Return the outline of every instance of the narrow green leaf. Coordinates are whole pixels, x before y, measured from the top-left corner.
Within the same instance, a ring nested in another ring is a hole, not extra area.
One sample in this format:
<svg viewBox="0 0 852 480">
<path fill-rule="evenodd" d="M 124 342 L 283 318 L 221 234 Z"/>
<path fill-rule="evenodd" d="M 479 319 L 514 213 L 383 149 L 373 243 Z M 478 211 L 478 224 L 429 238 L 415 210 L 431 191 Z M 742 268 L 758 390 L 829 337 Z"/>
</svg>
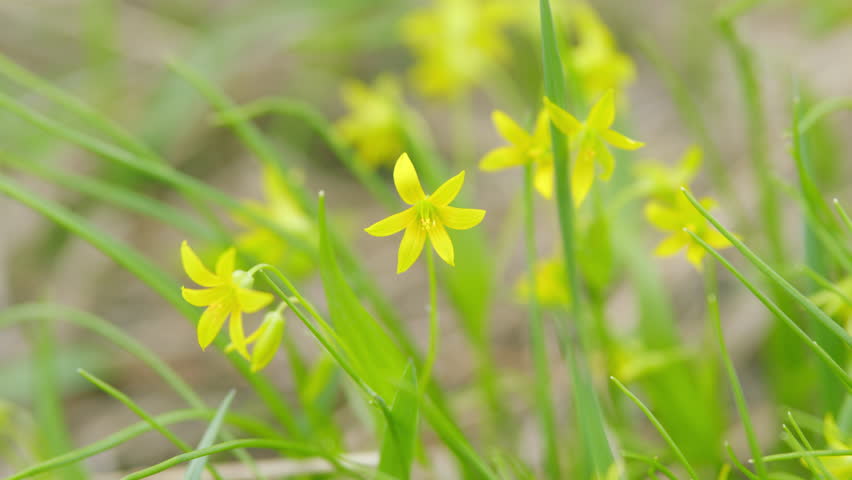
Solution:
<svg viewBox="0 0 852 480">
<path fill-rule="evenodd" d="M 225 397 L 217 410 L 213 419 L 210 423 L 196 449 L 203 449 L 211 446 L 217 437 L 222 426 L 225 415 L 235 395 L 236 391 L 232 389 Z M 184 477 L 185 480 L 200 480 L 203 471 L 207 465 L 208 456 L 197 458 L 191 461 Z"/>
<path fill-rule="evenodd" d="M 391 422 L 387 425 L 382 442 L 378 471 L 399 480 L 409 480 L 417 439 L 417 427 L 419 415 L 419 407 L 416 369 L 412 361 L 409 362 L 402 377 L 391 407 Z"/>
<path fill-rule="evenodd" d="M 616 386 L 636 404 L 658 431 L 668 445 L 687 471 L 690 477 L 694 480 L 699 480 L 697 473 L 692 467 L 677 445 L 672 439 L 664 427 L 654 415 L 641 400 L 637 397 L 619 381 L 614 377 L 611 376 L 610 379 Z"/>
</svg>

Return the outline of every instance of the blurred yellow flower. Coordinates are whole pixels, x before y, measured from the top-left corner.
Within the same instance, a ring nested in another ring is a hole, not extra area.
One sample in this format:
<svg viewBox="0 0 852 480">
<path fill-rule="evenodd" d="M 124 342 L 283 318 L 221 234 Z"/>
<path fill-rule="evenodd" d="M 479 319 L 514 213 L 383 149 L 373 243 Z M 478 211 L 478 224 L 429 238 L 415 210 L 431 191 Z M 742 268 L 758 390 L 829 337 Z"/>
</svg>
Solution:
<svg viewBox="0 0 852 480">
<path fill-rule="evenodd" d="M 648 203 L 645 208 L 645 217 L 656 227 L 665 232 L 671 232 L 670 236 L 663 240 L 656 248 L 655 254 L 659 256 L 668 256 L 676 253 L 683 248 L 687 248 L 686 258 L 699 270 L 703 269 L 702 261 L 706 252 L 702 246 L 696 242 L 692 238 L 684 229 L 691 231 L 714 248 L 719 249 L 731 246 L 730 242 L 721 234 L 714 229 L 710 224 L 693 206 L 683 195 L 678 195 L 671 204 L 663 204 L 654 200 Z M 715 201 L 710 198 L 704 198 L 699 201 L 703 207 L 709 210 L 715 207 Z"/>
<path fill-rule="evenodd" d="M 528 133 L 512 120 L 508 115 L 496 109 L 492 114 L 493 123 L 500 134 L 510 145 L 497 148 L 487 153 L 480 163 L 480 169 L 484 171 L 494 171 L 516 166 L 532 164 L 534 168 L 534 185 L 538 192 L 546 198 L 551 198 L 553 189 L 553 160 L 551 148 L 550 129 L 549 120 L 545 109 L 539 113 L 532 133 Z"/>
<path fill-rule="evenodd" d="M 398 152 L 404 149 L 404 136 L 401 111 L 402 101 L 401 89 L 395 77 L 388 75 L 379 76 L 371 87 L 356 80 L 345 82 L 342 88 L 342 99 L 348 111 L 334 126 L 340 135 L 357 153 L 366 166 L 373 168 L 390 163 L 388 159 L 392 158 Z"/>
<path fill-rule="evenodd" d="M 823 433 L 828 448 L 834 450 L 852 450 L 852 438 L 843 435 L 840 429 L 831 414 L 827 414 L 824 418 Z M 846 456 L 828 456 L 818 458 L 829 472 L 837 479 L 843 479 L 852 478 L 852 457 Z M 803 461 L 804 466 L 809 467 L 808 463 Z M 823 472 L 813 472 L 818 475 Z"/>
<path fill-rule="evenodd" d="M 207 308 L 203 313 L 197 325 L 197 333 L 200 346 L 204 350 L 215 339 L 225 322 L 230 316 L 229 335 L 236 350 L 247 359 L 251 358 L 247 351 L 242 319 L 242 313 L 253 313 L 267 306 L 274 299 L 270 293 L 252 290 L 253 279 L 247 272 L 235 269 L 236 250 L 232 247 L 220 255 L 215 266 L 215 274 L 207 269 L 185 240 L 181 245 L 181 257 L 184 270 L 193 281 L 206 288 L 198 289 L 181 288 L 183 298 L 192 305 Z"/>
<path fill-rule="evenodd" d="M 560 256 L 555 256 L 550 258 L 538 260 L 534 266 L 533 272 L 535 280 L 535 296 L 538 303 L 544 307 L 556 308 L 569 306 L 571 301 L 570 291 L 565 283 L 564 262 Z M 529 275 L 524 273 L 518 281 L 515 288 L 518 298 L 523 302 L 528 302 L 530 298 Z"/>
<path fill-rule="evenodd" d="M 693 146 L 684 153 L 677 165 L 671 167 L 660 162 L 652 161 L 647 161 L 637 164 L 635 169 L 637 178 L 635 188 L 640 195 L 649 195 L 663 201 L 674 201 L 675 195 L 682 196 L 681 187 L 688 185 L 695 177 L 702 163 L 703 152 L 699 147 Z"/>
<path fill-rule="evenodd" d="M 397 274 L 406 271 L 418 258 L 428 237 L 435 250 L 442 259 L 450 265 L 454 265 L 454 248 L 446 228 L 462 230 L 472 228 L 481 222 L 485 214 L 485 210 L 452 207 L 448 206 L 458 194 L 464 182 L 464 171 L 453 177 L 440 186 L 435 192 L 428 196 L 424 193 L 415 169 L 408 155 L 404 152 L 397 160 L 393 173 L 395 185 L 400 196 L 411 207 L 376 223 L 365 229 L 367 233 L 376 236 L 388 236 L 405 230 L 398 254 Z"/>
<path fill-rule="evenodd" d="M 245 204 L 256 213 L 272 221 L 291 234 L 303 240 L 307 244 L 313 244 L 315 240 L 315 227 L 309 216 L 303 210 L 288 188 L 280 173 L 276 169 L 267 166 L 263 168 L 262 179 L 265 203 L 246 200 Z M 278 265 L 293 275 L 300 275 L 309 272 L 312 266 L 310 252 L 304 251 L 282 241 L 279 234 L 245 216 L 237 216 L 236 220 L 248 229 L 236 237 L 236 244 L 240 250 L 263 262 Z"/>
<path fill-rule="evenodd" d="M 250 365 L 251 371 L 256 372 L 261 370 L 267 366 L 275 356 L 283 338 L 285 322 L 282 312 L 286 307 L 287 303 L 281 303 L 279 307 L 275 310 L 266 314 L 262 323 L 255 331 L 245 339 L 245 344 L 249 345 L 256 342 L 251 355 Z M 229 352 L 237 348 L 233 342 L 227 346 L 225 351 Z"/>
<path fill-rule="evenodd" d="M 435 0 L 431 8 L 421 10 L 410 15 L 402 22 L 402 37 L 416 58 L 416 64 L 409 73 L 416 89 L 424 95 L 438 97 L 453 97 L 468 90 L 489 73 L 493 65 L 508 58 L 511 52 L 502 30 L 512 21 L 513 9 L 511 3 L 489 0 Z"/>
<path fill-rule="evenodd" d="M 584 123 L 579 122 L 575 117 L 545 97 L 545 102 L 549 116 L 555 125 L 570 138 L 574 155 L 571 175 L 572 187 L 575 205 L 580 205 L 590 190 L 596 174 L 595 169 L 596 163 L 601 165 L 600 178 L 605 181 L 609 179 L 615 167 L 614 158 L 606 144 L 622 149 L 633 150 L 643 147 L 643 143 L 631 139 L 611 129 L 615 119 L 615 104 L 613 91 L 609 89 L 591 109 Z"/>
<path fill-rule="evenodd" d="M 852 303 L 849 302 L 852 297 L 852 276 L 849 276 L 834 284 L 835 289 L 826 289 L 818 292 L 811 296 L 811 300 L 828 315 L 844 322 L 847 329 L 852 331 Z"/>
<path fill-rule="evenodd" d="M 614 37 L 593 8 L 582 2 L 570 3 L 567 16 L 569 23 L 568 30 L 576 43 L 572 46 L 571 55 L 565 57 L 571 63 L 567 69 L 579 78 L 583 92 L 589 98 L 594 98 L 611 89 L 622 90 L 635 79 L 635 67 L 631 58 L 618 50 Z"/>
</svg>

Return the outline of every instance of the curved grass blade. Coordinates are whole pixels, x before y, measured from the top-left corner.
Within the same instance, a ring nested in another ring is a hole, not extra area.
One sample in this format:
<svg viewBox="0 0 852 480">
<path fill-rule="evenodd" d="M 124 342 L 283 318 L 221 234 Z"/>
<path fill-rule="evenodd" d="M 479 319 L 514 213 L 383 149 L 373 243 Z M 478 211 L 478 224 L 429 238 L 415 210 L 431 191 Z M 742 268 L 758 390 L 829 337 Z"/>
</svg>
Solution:
<svg viewBox="0 0 852 480">
<path fill-rule="evenodd" d="M 387 426 L 382 442 L 378 472 L 399 480 L 409 480 L 417 441 L 417 430 L 419 405 L 416 368 L 410 360 L 401 378 L 401 382 L 391 406 L 391 423 Z"/>
<path fill-rule="evenodd" d="M 622 392 L 630 398 L 645 415 L 658 431 L 668 445 L 687 471 L 690 477 L 694 480 L 700 480 L 696 472 L 663 426 L 649 409 L 644 404 L 641 400 L 637 397 L 619 381 L 611 375 L 610 379 Z"/>
<path fill-rule="evenodd" d="M 217 410 L 215 415 L 205 432 L 197 448 L 198 449 L 206 448 L 211 446 L 218 435 L 226 413 L 235 395 L 236 391 L 232 389 L 225 397 Z M 185 480 L 200 480 L 202 472 L 208 463 L 208 456 L 192 459 L 185 475 Z"/>
</svg>

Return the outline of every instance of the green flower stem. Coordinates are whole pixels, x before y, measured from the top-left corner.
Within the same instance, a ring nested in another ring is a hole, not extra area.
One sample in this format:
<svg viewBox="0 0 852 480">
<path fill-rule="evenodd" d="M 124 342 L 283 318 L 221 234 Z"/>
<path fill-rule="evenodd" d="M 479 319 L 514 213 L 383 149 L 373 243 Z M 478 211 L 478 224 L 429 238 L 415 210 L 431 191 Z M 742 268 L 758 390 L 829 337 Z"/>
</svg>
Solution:
<svg viewBox="0 0 852 480">
<path fill-rule="evenodd" d="M 833 203 L 837 212 L 840 216 L 850 233 L 852 233 L 852 220 L 849 216 L 845 210 L 840 204 L 839 200 L 835 198 L 833 201 Z"/>
<path fill-rule="evenodd" d="M 779 263 L 785 261 L 781 224 L 778 196 L 775 189 L 768 157 L 769 149 L 765 115 L 759 83 L 751 54 L 740 38 L 733 23 L 733 16 L 725 16 L 719 23 L 720 30 L 734 58 L 747 111 L 748 135 L 753 173 L 758 181 L 761 217 L 769 243 L 769 254 L 773 262 Z"/>
<path fill-rule="evenodd" d="M 842 110 L 852 110 L 852 97 L 841 97 L 832 99 L 825 100 L 811 107 L 801 119 L 799 127 L 799 132 L 803 135 L 818 122 L 823 118 L 834 112 Z"/>
<path fill-rule="evenodd" d="M 709 319 L 717 342 L 722 362 L 726 371 L 737 409 L 741 418 L 750 450 L 755 462 L 755 467 L 758 477 L 763 480 L 767 479 L 768 472 L 762 460 L 762 455 L 741 384 L 726 346 L 720 316 L 718 296 L 718 286 L 716 278 L 716 265 L 712 260 L 706 259 L 704 271 L 706 299 Z"/>
<path fill-rule="evenodd" d="M 585 319 L 585 295 L 580 281 L 576 256 L 574 211 L 569 170 L 569 151 L 567 139 L 561 131 L 551 124 L 551 135 L 555 172 L 556 201 L 560 227 L 566 279 L 572 295 L 572 316 L 578 327 L 580 342 L 572 345 L 569 335 L 570 325 L 566 317 L 556 324 L 563 354 L 566 358 L 570 372 L 576 417 L 581 443 L 585 446 L 586 462 L 591 469 L 591 475 L 606 475 L 613 462 L 613 453 L 607 439 L 604 420 L 599 400 L 593 386 L 583 352 L 588 348 L 587 328 L 583 326 Z M 545 93 L 552 102 L 563 109 L 568 105 L 565 80 L 549 0 L 539 0 L 544 69 Z"/>
<path fill-rule="evenodd" d="M 625 460 L 632 460 L 644 463 L 650 466 L 653 471 L 648 473 L 650 475 L 655 472 L 659 472 L 666 476 L 670 480 L 678 480 L 672 471 L 667 467 L 661 463 L 657 457 L 650 457 L 629 452 L 623 451 L 622 454 Z"/>
<path fill-rule="evenodd" d="M 848 392 L 852 392 L 852 377 L 839 365 L 834 360 L 820 345 L 809 337 L 794 320 L 785 313 L 771 300 L 764 294 L 757 289 L 753 283 L 748 280 L 729 262 L 716 250 L 699 237 L 692 232 L 687 230 L 688 234 L 727 269 L 744 285 L 749 289 L 752 294 L 772 312 L 775 316 L 789 327 L 797 337 L 816 353 L 818 357 L 826 363 L 846 387 Z"/>
<path fill-rule="evenodd" d="M 545 473 L 548 478 L 562 478 L 559 459 L 559 444 L 551 388 L 551 376 L 543 323 L 538 303 L 535 270 L 536 255 L 535 232 L 535 195 L 533 185 L 533 165 L 525 165 L 524 170 L 524 192 L 523 199 L 525 223 L 525 256 L 529 290 L 528 307 L 530 340 L 535 368 L 535 397 L 541 430 L 545 438 Z"/>
<path fill-rule="evenodd" d="M 428 385 L 437 355 L 438 346 L 439 328 L 437 297 L 437 286 L 433 248 L 428 244 L 426 250 L 429 293 L 429 335 L 427 355 L 424 364 L 423 370 L 418 383 L 421 387 L 421 391 L 425 391 Z"/>
<path fill-rule="evenodd" d="M 736 468 L 746 477 L 750 480 L 761 480 L 753 473 L 738 459 L 729 442 L 725 440 L 724 447 L 729 457 Z"/>
<path fill-rule="evenodd" d="M 804 451 L 812 451 L 814 450 L 811 444 L 801 429 L 790 411 L 788 411 L 786 415 L 792 427 L 792 433 L 786 425 L 784 427 L 788 432 L 792 439 L 794 432 L 796 436 L 801 443 Z M 812 472 L 820 471 L 824 478 L 828 480 L 837 480 L 836 477 L 829 472 L 819 457 L 805 457 L 811 466 L 810 468 Z"/>
<path fill-rule="evenodd" d="M 738 238 L 728 230 L 700 204 L 691 193 L 684 188 L 682 192 L 699 212 L 736 248 L 755 266 L 778 286 L 785 291 L 809 313 L 843 342 L 847 348 L 852 347 L 852 337 L 849 333 L 823 312 L 805 296 L 797 290 L 779 274 L 757 256 Z M 707 243 L 700 241 L 703 245 Z M 695 238 L 697 236 L 690 234 Z"/>
<path fill-rule="evenodd" d="M 692 480 L 699 480 L 697 473 L 689 463 L 685 456 L 663 426 L 646 405 L 634 394 L 618 380 L 611 375 L 610 379 L 622 392 L 632 400 L 654 426 L 663 438 L 678 459 L 683 465 Z"/>
<path fill-rule="evenodd" d="M 188 452 L 193 451 L 191 447 L 165 426 L 160 424 L 156 419 L 125 394 L 94 375 L 81 368 L 76 371 L 87 380 L 92 383 L 106 393 L 122 403 L 130 410 L 142 419 L 150 424 L 152 428 L 184 452 Z M 213 465 L 208 463 L 207 469 L 216 480 L 223 480 L 223 478 L 218 472 Z"/>
<path fill-rule="evenodd" d="M 836 456 L 839 457 L 843 457 L 852 456 L 852 450 L 847 449 L 841 450 L 835 450 L 828 449 L 824 450 L 814 450 L 797 452 L 793 452 L 764 456 L 763 459 L 766 463 L 789 460 L 796 460 L 809 457 L 821 457 L 825 456 L 832 457 Z"/>
</svg>

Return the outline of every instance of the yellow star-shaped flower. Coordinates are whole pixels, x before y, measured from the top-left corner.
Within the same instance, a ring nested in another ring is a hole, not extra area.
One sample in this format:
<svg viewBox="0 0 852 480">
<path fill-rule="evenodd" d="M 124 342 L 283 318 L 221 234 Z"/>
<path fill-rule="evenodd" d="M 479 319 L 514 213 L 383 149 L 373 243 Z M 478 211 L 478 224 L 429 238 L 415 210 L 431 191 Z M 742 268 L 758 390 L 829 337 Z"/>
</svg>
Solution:
<svg viewBox="0 0 852 480">
<path fill-rule="evenodd" d="M 197 333 L 200 346 L 205 349 L 216 337 L 229 317 L 229 335 L 236 350 L 247 359 L 250 358 L 247 350 L 242 318 L 242 313 L 253 313 L 267 306 L 274 299 L 272 294 L 251 289 L 253 279 L 245 271 L 235 270 L 236 249 L 230 248 L 220 255 L 215 266 L 215 274 L 207 269 L 185 240 L 181 246 L 181 257 L 184 270 L 193 281 L 206 288 L 200 289 L 191 289 L 182 287 L 182 297 L 193 306 L 208 307 L 202 314 L 197 326 Z"/>
<path fill-rule="evenodd" d="M 404 152 L 396 162 L 393 174 L 395 186 L 401 198 L 412 207 L 376 223 L 365 229 L 367 233 L 376 236 L 388 236 L 405 230 L 398 254 L 397 274 L 406 271 L 418 258 L 428 238 L 438 255 L 450 265 L 454 265 L 454 248 L 446 228 L 461 230 L 472 228 L 481 222 L 485 214 L 485 210 L 452 207 L 448 206 L 458 194 L 463 184 L 465 172 L 461 172 L 444 183 L 433 193 L 427 196 L 423 190 L 415 169 L 408 155 Z"/>
<path fill-rule="evenodd" d="M 553 189 L 553 160 L 549 127 L 549 119 L 545 110 L 541 111 L 538 116 L 532 133 L 527 132 L 502 111 L 496 110 L 492 113 L 493 123 L 502 137 L 508 141 L 510 145 L 496 148 L 488 153 L 480 162 L 480 169 L 484 171 L 494 171 L 516 166 L 531 164 L 534 166 L 534 185 L 538 192 L 546 198 L 551 198 Z"/>
<path fill-rule="evenodd" d="M 625 150 L 634 150 L 642 147 L 645 143 L 633 140 L 611 129 L 615 116 L 615 106 L 613 90 L 608 90 L 592 108 L 585 122 L 581 123 L 572 115 L 545 98 L 545 102 L 549 116 L 553 122 L 571 141 L 572 149 L 575 153 L 571 176 L 575 205 L 581 204 L 591 188 L 595 175 L 595 163 L 601 166 L 600 178 L 604 181 L 608 180 L 614 170 L 615 164 L 614 158 L 606 144 Z"/>
<path fill-rule="evenodd" d="M 639 195 L 649 195 L 661 200 L 670 200 L 677 196 L 683 196 L 679 188 L 690 183 L 697 174 L 702 162 L 703 153 L 699 146 L 693 146 L 684 153 L 677 165 L 671 167 L 657 161 L 649 161 L 637 164 L 635 169 L 637 181 L 634 187 Z"/>
<path fill-rule="evenodd" d="M 404 141 L 402 99 L 401 89 L 395 77 L 388 75 L 381 75 L 371 87 L 355 80 L 344 83 L 342 90 L 342 99 L 347 108 L 347 113 L 334 126 L 347 143 L 358 152 L 360 160 L 369 168 L 374 169 L 389 163 L 388 159 L 403 148 Z"/>
<path fill-rule="evenodd" d="M 727 238 L 714 229 L 683 195 L 676 197 L 673 204 L 667 205 L 654 201 L 649 202 L 644 210 L 648 221 L 661 230 L 673 233 L 658 245 L 654 255 L 663 256 L 673 255 L 685 247 L 687 248 L 686 258 L 700 271 L 702 270 L 702 261 L 706 252 L 702 246 L 694 241 L 684 229 L 691 231 L 711 246 L 718 249 L 730 247 L 731 245 Z M 704 198 L 699 201 L 707 210 L 713 209 L 716 203 L 712 198 Z"/>
</svg>

